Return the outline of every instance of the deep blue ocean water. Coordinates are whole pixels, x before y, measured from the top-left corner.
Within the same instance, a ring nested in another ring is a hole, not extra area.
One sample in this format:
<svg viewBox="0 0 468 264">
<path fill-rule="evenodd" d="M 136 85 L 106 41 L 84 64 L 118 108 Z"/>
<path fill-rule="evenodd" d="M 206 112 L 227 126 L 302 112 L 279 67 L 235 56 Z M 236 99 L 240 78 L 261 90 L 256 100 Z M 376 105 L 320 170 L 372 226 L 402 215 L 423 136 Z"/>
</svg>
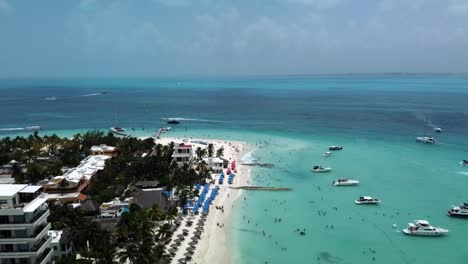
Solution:
<svg viewBox="0 0 468 264">
<path fill-rule="evenodd" d="M 461 76 L 293 76 L 288 77 L 253 77 L 227 79 L 187 78 L 158 80 L 142 79 L 83 80 L 0 80 L 0 136 L 27 134 L 5 130 L 32 125 L 41 125 L 44 129 L 41 133 L 57 133 L 65 135 L 89 129 L 107 129 L 111 126 L 123 126 L 135 136 L 150 136 L 159 127 L 165 125 L 161 118 L 167 116 L 185 118 L 182 123 L 174 128 L 176 136 L 197 136 L 246 140 L 253 146 L 253 154 L 263 162 L 276 164 L 274 169 L 252 168 L 253 184 L 290 187 L 294 191 L 281 193 L 245 192 L 245 202 L 242 198 L 236 206 L 231 231 L 233 263 L 407 263 L 465 263 L 468 258 L 466 247 L 467 221 L 446 217 L 449 206 L 468 201 L 468 169 L 457 163 L 462 159 L 468 159 L 468 78 Z M 447 237 L 435 239 L 407 237 L 398 232 L 413 220 L 422 218 L 452 231 Z M 433 126 L 440 126 L 446 131 L 437 137 L 439 143 L 432 146 L 415 144 L 415 137 L 432 133 Z M 371 195 L 383 199 L 379 207 L 361 207 L 354 205 L 354 199 L 361 195 Z M 332 188 L 331 182 L 339 177 L 354 177 L 361 181 L 360 187 Z M 334 167 L 333 173 L 321 175 L 310 174 L 310 167 L 317 164 Z M 344 150 L 327 159 L 321 156 L 328 146 L 335 144 L 346 146 Z M 306 228 L 306 237 L 293 231 Z M 275 223 L 273 218 L 282 218 L 282 223 Z M 43 100 L 53 97 L 57 100 Z"/>
</svg>

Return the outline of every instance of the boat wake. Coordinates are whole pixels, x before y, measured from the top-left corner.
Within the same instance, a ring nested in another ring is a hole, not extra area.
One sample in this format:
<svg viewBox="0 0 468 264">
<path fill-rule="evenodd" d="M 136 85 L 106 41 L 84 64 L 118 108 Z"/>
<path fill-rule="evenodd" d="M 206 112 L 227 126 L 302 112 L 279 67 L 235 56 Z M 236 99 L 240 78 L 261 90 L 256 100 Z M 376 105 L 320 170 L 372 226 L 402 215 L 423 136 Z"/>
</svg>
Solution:
<svg viewBox="0 0 468 264">
<path fill-rule="evenodd" d="M 43 98 L 43 100 L 48 101 L 55 101 L 59 99 L 70 99 L 74 98 L 89 97 L 98 96 L 106 94 L 108 92 L 97 92 L 99 93 L 94 93 L 79 95 L 75 96 L 61 97 L 56 97 L 54 96 Z"/>
<path fill-rule="evenodd" d="M 0 128 L 0 131 L 21 131 L 26 130 L 25 128 Z"/>
</svg>

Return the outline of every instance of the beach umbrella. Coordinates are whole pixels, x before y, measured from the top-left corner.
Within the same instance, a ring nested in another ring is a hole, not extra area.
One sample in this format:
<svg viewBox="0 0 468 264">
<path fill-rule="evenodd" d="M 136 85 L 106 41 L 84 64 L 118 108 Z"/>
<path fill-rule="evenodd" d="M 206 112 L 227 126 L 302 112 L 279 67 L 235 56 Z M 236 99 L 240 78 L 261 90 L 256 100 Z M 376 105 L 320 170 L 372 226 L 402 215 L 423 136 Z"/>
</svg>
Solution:
<svg viewBox="0 0 468 264">
<path fill-rule="evenodd" d="M 191 252 L 188 252 L 184 253 L 184 256 L 188 257 L 186 258 L 189 259 L 192 257 L 193 253 Z"/>
<path fill-rule="evenodd" d="M 204 230 L 203 227 L 197 227 L 196 230 L 200 232 L 202 232 Z"/>
<path fill-rule="evenodd" d="M 168 250 L 168 252 L 173 253 L 175 253 L 177 250 L 173 248 L 172 248 Z"/>
<path fill-rule="evenodd" d="M 190 244 L 193 248 L 194 247 L 198 244 L 197 243 L 196 241 L 191 241 L 193 242 L 189 242 L 189 246 Z"/>
<path fill-rule="evenodd" d="M 186 250 L 189 252 L 194 252 L 194 248 L 192 247 L 188 247 Z"/>
<path fill-rule="evenodd" d="M 178 234 L 177 237 L 182 240 L 183 240 L 184 236 L 183 234 Z"/>
<path fill-rule="evenodd" d="M 170 246 L 170 247 L 175 249 L 179 246 L 175 243 Z"/>
<path fill-rule="evenodd" d="M 190 231 L 187 229 L 183 229 L 182 232 L 184 233 L 188 233 Z"/>
<path fill-rule="evenodd" d="M 176 243 L 181 243 L 183 240 L 184 239 L 178 238 L 173 241 Z"/>
<path fill-rule="evenodd" d="M 177 260 L 179 263 L 186 263 L 187 262 L 185 258 L 182 258 Z"/>
<path fill-rule="evenodd" d="M 201 235 L 201 232 L 200 231 L 196 231 L 195 230 L 194 235 L 199 236 Z"/>
<path fill-rule="evenodd" d="M 190 239 L 193 241 L 198 241 L 199 239 L 199 238 L 195 236 Z"/>
</svg>

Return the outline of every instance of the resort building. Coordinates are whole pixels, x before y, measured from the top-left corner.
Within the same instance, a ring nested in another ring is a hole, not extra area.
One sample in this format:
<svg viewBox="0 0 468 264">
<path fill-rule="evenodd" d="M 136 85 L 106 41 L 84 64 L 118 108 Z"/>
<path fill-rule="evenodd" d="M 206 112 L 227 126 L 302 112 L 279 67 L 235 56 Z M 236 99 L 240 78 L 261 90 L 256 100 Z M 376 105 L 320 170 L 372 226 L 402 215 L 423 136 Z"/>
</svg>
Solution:
<svg viewBox="0 0 468 264">
<path fill-rule="evenodd" d="M 41 264 L 50 263 L 53 256 L 53 250 L 49 247 L 52 239 L 48 234 L 51 225 L 47 222 L 47 218 L 50 214 L 46 203 L 47 199 L 46 194 L 41 193 L 42 186 L 29 186 L 25 184 L 0 184 L 0 263 L 5 264 Z"/>
<path fill-rule="evenodd" d="M 181 167 L 185 164 L 191 165 L 190 164 L 193 159 L 193 150 L 192 145 L 186 145 L 183 143 L 180 144 L 175 146 L 175 148 L 172 156 L 173 162 L 177 163 L 179 167 Z"/>
<path fill-rule="evenodd" d="M 72 248 L 73 250 L 71 235 L 68 229 L 64 229 L 66 230 L 50 230 L 48 231 L 48 235 L 52 238 L 51 243 L 51 249 L 52 247 L 54 253 L 54 257 L 61 258 L 69 256 L 72 254 Z"/>
<path fill-rule="evenodd" d="M 151 208 L 154 204 L 158 205 L 161 209 L 169 209 L 171 202 L 168 197 L 168 192 L 161 188 L 149 188 L 147 189 L 137 189 L 132 197 L 129 202 L 130 204 L 134 203 L 138 205 L 139 207 L 144 208 Z"/>
<path fill-rule="evenodd" d="M 91 151 L 91 155 L 105 155 L 109 156 L 114 157 L 118 155 L 118 152 L 116 147 L 108 146 L 104 144 L 103 144 L 96 146 L 92 146 L 90 150 Z"/>
<path fill-rule="evenodd" d="M 44 192 L 48 193 L 48 197 L 49 201 L 58 200 L 63 203 L 68 202 L 80 202 L 86 200 L 87 196 L 82 194 L 89 186 L 91 178 L 95 176 L 99 171 L 104 170 L 107 160 L 112 158 L 112 156 L 104 155 L 91 155 L 86 158 L 76 167 L 69 170 L 61 176 L 55 176 L 52 180 L 42 183 L 44 188 Z"/>
<path fill-rule="evenodd" d="M 214 157 L 210 157 L 208 158 L 203 158 L 203 159 L 209 167 L 210 168 L 212 172 L 217 173 L 221 172 L 223 170 L 224 166 L 224 160 L 220 158 Z"/>
</svg>

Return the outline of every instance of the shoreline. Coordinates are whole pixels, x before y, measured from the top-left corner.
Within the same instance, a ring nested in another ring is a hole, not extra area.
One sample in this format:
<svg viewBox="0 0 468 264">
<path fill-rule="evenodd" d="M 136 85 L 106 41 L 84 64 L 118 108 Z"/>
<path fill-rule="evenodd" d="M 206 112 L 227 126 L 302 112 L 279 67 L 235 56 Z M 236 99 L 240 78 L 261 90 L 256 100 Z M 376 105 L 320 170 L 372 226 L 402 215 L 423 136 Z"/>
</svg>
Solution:
<svg viewBox="0 0 468 264">
<path fill-rule="evenodd" d="M 224 158 L 230 161 L 236 161 L 237 173 L 232 185 L 228 185 L 227 182 L 220 186 L 219 195 L 212 205 L 206 221 L 205 230 L 202 234 L 191 261 L 191 263 L 232 263 L 233 254 L 229 251 L 231 243 L 232 235 L 231 233 L 232 229 L 233 213 L 236 203 L 244 191 L 240 189 L 231 189 L 230 186 L 238 186 L 249 185 L 251 182 L 251 167 L 242 165 L 240 161 L 245 154 L 251 151 L 251 146 L 245 142 L 229 140 L 188 138 L 182 137 L 163 137 L 155 141 L 159 144 L 169 144 L 171 141 L 175 143 L 181 143 L 184 139 L 188 139 L 187 144 L 192 144 L 190 141 L 202 140 L 208 143 L 213 143 L 216 149 L 220 146 L 224 146 Z M 224 206 L 224 211 L 215 209 L 216 206 Z M 213 178 L 217 178 L 218 174 L 213 174 Z"/>
</svg>

